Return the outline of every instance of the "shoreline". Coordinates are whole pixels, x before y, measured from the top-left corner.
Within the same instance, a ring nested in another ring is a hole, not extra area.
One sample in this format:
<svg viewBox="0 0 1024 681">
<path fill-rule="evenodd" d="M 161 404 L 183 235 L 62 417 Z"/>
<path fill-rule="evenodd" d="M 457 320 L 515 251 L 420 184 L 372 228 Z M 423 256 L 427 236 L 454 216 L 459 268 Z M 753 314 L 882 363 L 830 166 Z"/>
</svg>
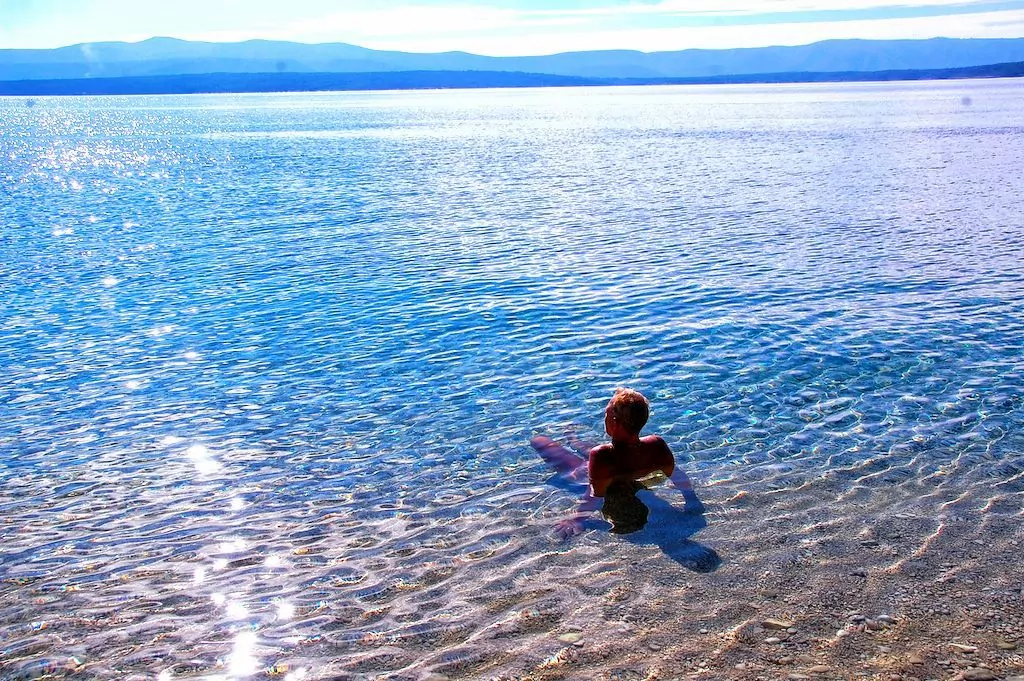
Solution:
<svg viewBox="0 0 1024 681">
<path fill-rule="evenodd" d="M 0 97 L 91 96 L 220 94 L 294 93 L 307 92 L 378 91 L 392 90 L 403 91 L 461 89 L 510 89 L 548 87 L 624 87 L 628 86 L 816 84 L 854 82 L 903 82 L 1015 78 L 1024 77 L 1024 61 L 981 66 L 940 69 L 845 72 L 801 72 L 678 78 L 590 78 L 510 71 L 407 71 L 339 73 L 208 73 L 98 78 L 12 80 L 0 81 Z"/>
</svg>

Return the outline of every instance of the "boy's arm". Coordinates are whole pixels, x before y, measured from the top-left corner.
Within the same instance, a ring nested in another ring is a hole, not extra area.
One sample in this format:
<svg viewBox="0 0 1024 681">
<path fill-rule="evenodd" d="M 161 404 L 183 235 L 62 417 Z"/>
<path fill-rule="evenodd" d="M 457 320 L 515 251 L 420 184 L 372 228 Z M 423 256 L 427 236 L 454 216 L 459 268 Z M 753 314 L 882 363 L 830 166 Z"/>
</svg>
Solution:
<svg viewBox="0 0 1024 681">
<path fill-rule="evenodd" d="M 668 478 L 670 484 L 677 489 L 684 493 L 693 491 L 692 483 L 685 472 L 680 468 L 676 468 Z"/>
<path fill-rule="evenodd" d="M 676 466 L 673 455 L 667 443 L 662 442 L 667 459 L 661 470 L 668 476 L 669 485 L 678 490 L 684 496 L 684 509 L 689 512 L 704 513 L 705 507 L 697 497 L 689 478 L 683 469 Z"/>
<path fill-rule="evenodd" d="M 611 476 L 607 466 L 601 460 L 599 448 L 593 448 L 589 454 L 587 467 L 589 482 L 588 488 L 578 502 L 570 516 L 555 525 L 555 533 L 562 538 L 570 537 L 582 531 L 583 527 L 583 521 L 603 505 L 603 494 L 611 480 Z"/>
</svg>

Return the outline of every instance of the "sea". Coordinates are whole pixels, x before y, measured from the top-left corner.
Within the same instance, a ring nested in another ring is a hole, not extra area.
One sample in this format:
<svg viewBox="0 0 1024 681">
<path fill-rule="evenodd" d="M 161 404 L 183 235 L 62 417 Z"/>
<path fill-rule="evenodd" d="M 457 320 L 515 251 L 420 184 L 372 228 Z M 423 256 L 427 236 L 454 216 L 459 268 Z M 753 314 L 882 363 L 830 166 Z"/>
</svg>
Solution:
<svg viewBox="0 0 1024 681">
<path fill-rule="evenodd" d="M 7 679 L 394 679 L 555 678 L 559 660 L 595 634 L 586 606 L 633 584 L 694 589 L 742 560 L 730 547 L 753 528 L 727 521 L 739 497 L 767 503 L 817 480 L 833 480 L 818 510 L 857 518 L 857 488 L 886 488 L 888 507 L 913 516 L 928 498 L 983 506 L 1019 523 L 1024 473 L 1024 80 L 522 89 L 0 99 L 0 677 Z M 641 390 L 652 403 L 647 432 L 663 436 L 707 510 L 694 516 L 667 487 L 654 492 L 667 509 L 654 538 L 629 542 L 595 516 L 579 535 L 563 540 L 551 529 L 571 512 L 581 490 L 553 473 L 529 445 L 540 434 L 578 447 L 602 441 L 604 405 L 619 386 Z"/>
</svg>

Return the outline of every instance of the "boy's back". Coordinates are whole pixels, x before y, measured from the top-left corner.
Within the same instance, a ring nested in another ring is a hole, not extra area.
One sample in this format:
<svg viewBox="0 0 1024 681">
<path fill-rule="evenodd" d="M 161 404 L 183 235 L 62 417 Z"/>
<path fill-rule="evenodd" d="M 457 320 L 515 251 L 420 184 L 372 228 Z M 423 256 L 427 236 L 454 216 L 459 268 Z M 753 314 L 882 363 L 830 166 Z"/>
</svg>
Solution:
<svg viewBox="0 0 1024 681">
<path fill-rule="evenodd" d="M 667 477 L 671 477 L 675 469 L 674 459 L 670 449 L 663 439 L 656 435 L 649 435 L 631 443 L 616 441 L 599 445 L 590 450 L 588 465 L 588 476 L 594 497 L 603 497 L 609 486 L 614 482 L 630 482 L 638 480 L 656 472 L 661 472 Z"/>
</svg>

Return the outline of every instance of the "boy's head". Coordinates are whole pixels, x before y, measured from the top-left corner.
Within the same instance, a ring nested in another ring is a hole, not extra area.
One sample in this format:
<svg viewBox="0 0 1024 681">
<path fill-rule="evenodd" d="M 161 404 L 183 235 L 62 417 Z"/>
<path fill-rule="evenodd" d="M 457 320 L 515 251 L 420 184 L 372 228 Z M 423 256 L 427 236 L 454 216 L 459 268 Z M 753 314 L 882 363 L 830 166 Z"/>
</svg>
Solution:
<svg viewBox="0 0 1024 681">
<path fill-rule="evenodd" d="M 618 388 L 606 407 L 605 417 L 607 430 L 611 433 L 612 424 L 617 425 L 631 435 L 638 435 L 649 418 L 649 402 L 640 392 L 626 388 Z"/>
</svg>

